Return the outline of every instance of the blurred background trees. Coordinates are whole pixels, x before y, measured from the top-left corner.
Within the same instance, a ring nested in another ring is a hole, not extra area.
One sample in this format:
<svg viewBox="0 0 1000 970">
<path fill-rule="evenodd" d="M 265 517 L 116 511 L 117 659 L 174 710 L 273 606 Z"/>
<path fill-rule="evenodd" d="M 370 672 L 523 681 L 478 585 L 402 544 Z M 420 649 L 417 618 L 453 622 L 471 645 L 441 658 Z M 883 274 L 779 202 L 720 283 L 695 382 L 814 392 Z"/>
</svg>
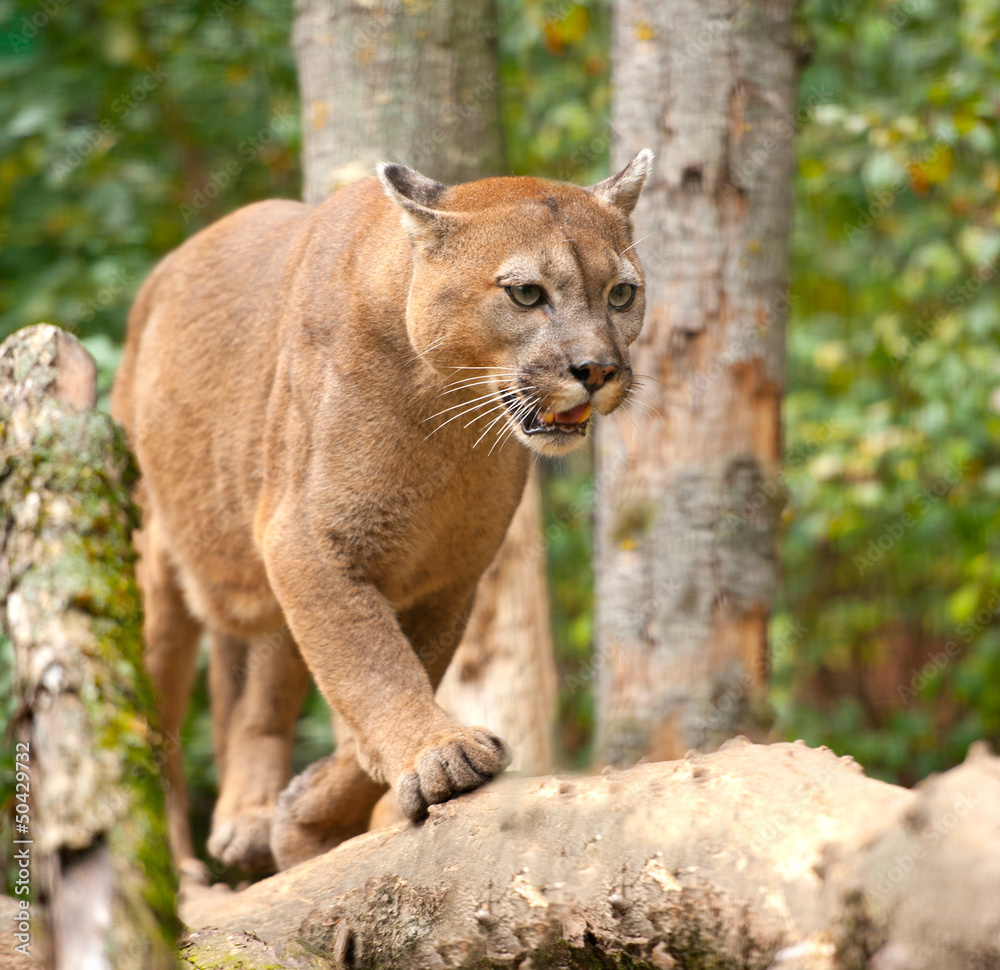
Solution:
<svg viewBox="0 0 1000 970">
<path fill-rule="evenodd" d="M 795 116 L 797 164 L 783 469 L 774 479 L 776 500 L 784 494 L 781 588 L 770 631 L 775 736 L 802 737 L 854 755 L 875 775 L 910 783 L 961 758 L 973 737 L 1000 739 L 1000 390 L 1000 201 L 1000 53 L 1000 9 L 984 0 L 807 0 L 798 9 L 794 40 L 803 60 Z M 268 196 L 300 196 L 300 124 L 289 3 L 276 0 L 179 0 L 170 4 L 90 0 L 0 0 L 0 334 L 45 319 L 79 333 L 101 364 L 102 388 L 110 384 L 130 298 L 156 259 L 203 225 L 246 202 Z M 592 182 L 608 174 L 611 141 L 609 0 L 499 0 L 501 105 L 508 170 Z M 594 487 L 586 454 L 546 473 L 544 523 L 560 684 L 558 758 L 566 766 L 589 763 L 593 734 L 592 689 L 601 661 L 593 652 L 591 533 Z M 208 725 L 193 733 L 188 758 L 196 784 L 211 786 Z M 301 723 L 306 758 L 324 734 L 315 717 Z"/>
</svg>

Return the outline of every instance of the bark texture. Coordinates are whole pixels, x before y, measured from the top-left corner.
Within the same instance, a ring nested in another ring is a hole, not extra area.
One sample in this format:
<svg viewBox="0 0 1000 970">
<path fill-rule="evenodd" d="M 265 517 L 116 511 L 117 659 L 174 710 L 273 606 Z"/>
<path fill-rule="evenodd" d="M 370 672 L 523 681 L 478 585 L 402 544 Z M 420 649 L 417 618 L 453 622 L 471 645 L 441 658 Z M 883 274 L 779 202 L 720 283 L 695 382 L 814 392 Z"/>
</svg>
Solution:
<svg viewBox="0 0 1000 970">
<path fill-rule="evenodd" d="M 33 907 L 42 901 L 52 967 L 153 970 L 177 966 L 173 952 L 175 879 L 167 850 L 154 735 L 147 719 L 153 700 L 141 666 L 140 607 L 129 537 L 137 516 L 129 492 L 137 475 L 121 429 L 106 415 L 93 411 L 97 369 L 79 341 L 53 326 L 39 325 L 14 334 L 0 346 L 0 613 L 14 650 L 16 691 L 20 704 L 19 737 L 26 760 L 18 763 L 30 791 L 29 832 L 14 837 L 29 839 Z"/>
<path fill-rule="evenodd" d="M 647 279 L 646 323 L 632 354 L 635 373 L 649 377 L 631 413 L 602 422 L 597 433 L 596 622 L 598 660 L 597 753 L 600 761 L 624 765 L 645 754 L 657 760 L 679 756 L 691 748 L 708 749 L 736 733 L 759 735 L 759 709 L 764 706 L 767 621 L 777 578 L 776 527 L 781 503 L 780 424 L 791 204 L 795 54 L 792 39 L 793 0 L 617 0 L 613 28 L 613 170 L 644 146 L 656 151 L 655 170 L 635 213 L 635 234 Z"/>
<path fill-rule="evenodd" d="M 402 161 L 443 182 L 459 182 L 502 172 L 503 160 L 496 53 L 497 20 L 494 0 L 449 0 L 435 3 L 398 0 L 297 0 L 293 40 L 298 65 L 303 117 L 303 161 L 306 202 L 318 203 L 338 186 L 371 174 L 377 161 Z"/>
<path fill-rule="evenodd" d="M 229 966 L 237 953 L 246 968 L 271 965 L 283 951 L 291 966 L 377 968 L 505 967 L 510 968 L 674 967 L 763 970 L 943 970 L 1000 966 L 1000 849 L 1000 759 L 976 750 L 964 764 L 909 791 L 866 778 L 854 761 L 798 743 L 756 747 L 739 738 L 716 753 L 576 779 L 504 779 L 432 810 L 430 819 L 419 828 L 403 824 L 355 838 L 326 854 L 230 896 L 203 888 L 181 907 L 186 923 L 200 928 L 183 954 L 197 968 Z"/>
<path fill-rule="evenodd" d="M 297 0 L 294 39 L 303 105 L 305 201 L 316 204 L 337 186 L 371 174 L 378 160 L 400 161 L 446 183 L 456 183 L 504 171 L 496 50 L 497 20 L 494 0 L 450 0 L 438 3 L 411 3 L 400 0 Z M 532 477 L 502 549 L 478 588 L 476 606 L 437 699 L 441 705 L 464 723 L 487 726 L 509 743 L 514 753 L 513 769 L 535 774 L 550 771 L 557 688 L 550 627 L 545 558 L 540 543 L 540 487 Z"/>
<path fill-rule="evenodd" d="M 437 693 L 441 706 L 466 724 L 480 724 L 495 731 L 509 744 L 514 756 L 509 770 L 530 775 L 545 774 L 553 769 L 553 730 L 557 700 L 557 677 L 549 619 L 549 604 L 544 547 L 542 543 L 540 484 L 533 472 L 505 540 L 493 564 L 480 581 L 473 612 L 458 651 Z"/>
</svg>

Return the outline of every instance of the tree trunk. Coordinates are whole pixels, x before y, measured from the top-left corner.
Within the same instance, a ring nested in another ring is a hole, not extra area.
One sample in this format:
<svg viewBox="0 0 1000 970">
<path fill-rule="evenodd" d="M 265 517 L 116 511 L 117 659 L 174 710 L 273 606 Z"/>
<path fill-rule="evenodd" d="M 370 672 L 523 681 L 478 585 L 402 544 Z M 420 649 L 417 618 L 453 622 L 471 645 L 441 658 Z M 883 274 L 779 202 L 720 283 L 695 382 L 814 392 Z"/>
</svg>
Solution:
<svg viewBox="0 0 1000 970">
<path fill-rule="evenodd" d="M 647 278 L 646 323 L 632 355 L 636 374 L 649 376 L 635 410 L 598 426 L 596 543 L 597 757 L 604 762 L 627 764 L 644 755 L 656 760 L 676 757 L 692 748 L 709 749 L 736 732 L 760 736 L 767 665 L 767 622 L 777 578 L 776 529 L 781 502 L 780 421 L 792 186 L 795 55 L 792 36 L 793 0 L 675 0 L 617 0 L 614 8 L 613 69 L 614 169 L 646 145 L 656 152 L 655 170 L 636 211 L 635 234 Z"/>
<path fill-rule="evenodd" d="M 361 836 L 326 854 L 230 896 L 200 887 L 181 909 L 188 925 L 215 928 L 194 933 L 184 955 L 194 968 L 266 966 L 436 968 L 732 967 L 747 970 L 941 970 L 1000 966 L 1000 854 L 994 837 L 1000 822 L 1000 759 L 978 750 L 962 765 L 911 791 L 866 778 L 854 761 L 799 744 L 751 745 L 742 740 L 719 752 L 587 778 L 505 779 L 433 809 L 424 826 L 401 825 Z"/>
<path fill-rule="evenodd" d="M 496 53 L 497 22 L 494 0 L 460 0 L 415 4 L 384 0 L 361 4 L 337 0 L 298 0 L 293 38 L 298 61 L 303 108 L 305 196 L 307 202 L 318 203 L 336 186 L 371 174 L 378 160 L 405 162 L 448 184 L 498 173 L 504 169 Z M 532 478 L 504 545 L 478 591 L 476 606 L 438 698 L 443 707 L 466 723 L 488 726 L 512 745 L 515 768 L 539 774 L 552 767 L 551 734 L 556 702 L 556 678 L 550 630 L 544 555 L 540 546 L 540 490 Z"/>
<path fill-rule="evenodd" d="M 306 201 L 316 205 L 338 186 L 372 174 L 377 161 L 400 161 L 444 182 L 462 182 L 503 170 L 496 49 L 497 21 L 494 0 L 444 0 L 432 3 L 414 3 L 403 0 L 297 0 L 293 39 L 298 64 L 303 124 L 303 163 Z"/>
<path fill-rule="evenodd" d="M 15 688 L 21 710 L 16 748 L 15 859 L 18 864 L 17 900 L 47 927 L 48 964 L 60 970 L 153 970 L 177 966 L 172 944 L 179 926 L 174 916 L 175 879 L 166 845 L 163 797 L 156 760 L 155 737 L 147 719 L 152 707 L 151 692 L 141 665 L 140 606 L 129 536 L 138 516 L 128 493 L 137 476 L 121 430 L 108 416 L 93 411 L 97 368 L 79 341 L 55 327 L 40 324 L 14 334 L 0 346 L 0 614 L 14 648 Z M 19 952 L 38 957 L 45 943 L 40 938 Z"/>
<path fill-rule="evenodd" d="M 557 699 L 557 678 L 549 619 L 549 603 L 545 553 L 542 542 L 540 487 L 537 475 L 532 473 L 506 538 L 494 562 L 479 583 L 475 606 L 463 640 L 438 692 L 438 702 L 455 717 L 467 724 L 480 724 L 494 730 L 508 742 L 514 755 L 510 770 L 532 775 L 545 774 L 553 769 L 553 731 Z"/>
</svg>

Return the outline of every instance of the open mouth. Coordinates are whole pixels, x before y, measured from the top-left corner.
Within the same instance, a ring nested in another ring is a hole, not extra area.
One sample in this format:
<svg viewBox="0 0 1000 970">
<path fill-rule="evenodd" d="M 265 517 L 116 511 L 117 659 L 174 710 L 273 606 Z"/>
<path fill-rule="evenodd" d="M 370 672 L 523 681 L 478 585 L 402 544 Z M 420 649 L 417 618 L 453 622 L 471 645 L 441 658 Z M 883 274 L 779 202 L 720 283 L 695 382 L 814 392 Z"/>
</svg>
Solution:
<svg viewBox="0 0 1000 970">
<path fill-rule="evenodd" d="M 566 434 L 585 435 L 592 411 L 592 405 L 588 402 L 565 411 L 558 412 L 548 411 L 536 407 L 525 410 L 524 404 L 515 392 L 509 390 L 503 393 L 503 400 L 512 416 L 517 420 L 523 432 L 528 435 L 539 434 L 555 435 Z"/>
</svg>

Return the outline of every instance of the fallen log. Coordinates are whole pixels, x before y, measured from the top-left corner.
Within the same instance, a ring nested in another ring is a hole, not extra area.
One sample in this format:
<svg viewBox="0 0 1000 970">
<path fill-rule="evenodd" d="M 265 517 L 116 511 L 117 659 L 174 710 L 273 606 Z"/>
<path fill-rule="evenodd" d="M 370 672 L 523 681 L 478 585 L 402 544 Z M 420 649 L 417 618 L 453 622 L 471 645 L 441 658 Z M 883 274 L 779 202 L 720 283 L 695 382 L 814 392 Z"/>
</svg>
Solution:
<svg viewBox="0 0 1000 970">
<path fill-rule="evenodd" d="M 21 875 L 16 886 L 19 957 L 31 956 L 59 970 L 158 970 L 178 965 L 173 942 L 180 927 L 174 914 L 175 879 L 166 847 L 163 803 L 153 733 L 147 719 L 153 700 L 141 665 L 140 608 L 129 535 L 137 519 L 128 491 L 137 474 L 121 429 L 107 416 L 93 410 L 97 373 L 92 359 L 77 339 L 53 326 L 40 325 L 17 332 L 0 345 L 0 619 L 14 647 L 14 684 L 20 707 L 16 753 L 15 856 Z"/>
<path fill-rule="evenodd" d="M 854 761 L 800 743 L 759 746 L 739 739 L 714 753 L 585 778 L 505 779 L 438 807 L 421 826 L 399 825 L 362 835 L 321 856 L 231 895 L 195 887 L 182 898 L 181 916 L 194 930 L 182 954 L 192 967 L 259 966 L 437 968 L 454 967 L 569 967 L 746 968 L 750 970 L 949 970 L 1000 967 L 1000 760 L 976 749 L 964 764 L 909 791 L 868 778 Z"/>
</svg>

